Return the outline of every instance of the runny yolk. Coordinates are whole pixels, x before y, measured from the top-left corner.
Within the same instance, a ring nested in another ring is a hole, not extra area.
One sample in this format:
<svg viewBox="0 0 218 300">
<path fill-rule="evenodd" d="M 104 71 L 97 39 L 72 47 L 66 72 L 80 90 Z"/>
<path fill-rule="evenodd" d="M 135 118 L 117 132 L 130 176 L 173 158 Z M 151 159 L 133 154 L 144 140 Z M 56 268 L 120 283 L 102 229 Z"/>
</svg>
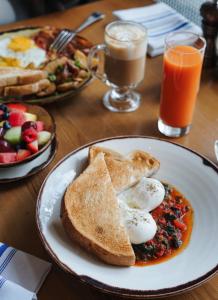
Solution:
<svg viewBox="0 0 218 300">
<path fill-rule="evenodd" d="M 11 40 L 9 44 L 8 43 L 8 48 L 14 51 L 19 52 L 17 51 L 22 52 L 26 51 L 34 46 L 34 42 L 29 38 L 24 36 L 18 36 L 11 38 Z"/>
</svg>

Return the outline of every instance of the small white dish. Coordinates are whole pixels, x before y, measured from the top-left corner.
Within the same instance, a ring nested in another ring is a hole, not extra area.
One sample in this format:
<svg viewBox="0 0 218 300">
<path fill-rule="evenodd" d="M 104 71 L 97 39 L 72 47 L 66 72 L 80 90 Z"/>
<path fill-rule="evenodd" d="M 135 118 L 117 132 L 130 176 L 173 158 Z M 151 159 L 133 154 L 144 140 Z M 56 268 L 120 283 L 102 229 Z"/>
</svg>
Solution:
<svg viewBox="0 0 218 300">
<path fill-rule="evenodd" d="M 4 183 L 8 182 L 17 181 L 35 174 L 45 168 L 53 159 L 56 152 L 57 143 L 55 138 L 54 137 L 51 143 L 45 151 L 35 158 L 29 161 L 27 161 L 17 165 L 8 167 L 0 168 L 0 183 Z"/>
<path fill-rule="evenodd" d="M 36 216 L 38 229 L 44 246 L 55 261 L 63 270 L 78 277 L 84 282 L 107 293 L 133 298 L 157 298 L 177 294 L 191 289 L 201 284 L 216 274 L 218 269 L 218 241 L 217 237 L 218 221 L 217 215 L 218 207 L 218 168 L 211 162 L 201 155 L 189 149 L 171 142 L 153 138 L 138 136 L 121 137 L 111 138 L 95 142 L 77 149 L 66 156 L 54 167 L 45 180 L 40 190 L 37 202 L 37 209 Z M 96 143 L 101 146 L 113 149 L 124 154 L 136 149 L 147 151 L 161 161 L 161 167 L 155 177 L 159 179 L 170 183 L 176 187 L 189 199 L 194 210 L 194 224 L 190 242 L 182 252 L 173 258 L 162 263 L 141 267 L 120 267 L 108 265 L 100 261 L 71 242 L 65 233 L 60 218 L 60 208 L 63 195 L 67 186 L 75 176 L 74 171 L 78 175 L 84 167 L 87 160 L 89 146 Z"/>
</svg>

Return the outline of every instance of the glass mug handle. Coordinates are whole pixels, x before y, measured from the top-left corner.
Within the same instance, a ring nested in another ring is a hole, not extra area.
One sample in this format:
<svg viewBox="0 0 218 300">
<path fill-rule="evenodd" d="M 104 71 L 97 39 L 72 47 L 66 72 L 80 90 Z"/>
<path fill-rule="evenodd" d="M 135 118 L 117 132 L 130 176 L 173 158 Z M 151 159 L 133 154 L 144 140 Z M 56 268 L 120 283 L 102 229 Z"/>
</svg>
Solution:
<svg viewBox="0 0 218 300">
<path fill-rule="evenodd" d="M 94 58 L 95 60 L 97 55 L 98 59 L 99 57 L 97 54 L 101 51 L 103 51 L 105 56 L 108 50 L 106 45 L 105 44 L 101 44 L 93 47 L 91 49 L 88 56 L 88 68 L 94 78 L 96 78 L 100 80 L 104 83 L 108 85 L 111 85 L 108 80 L 106 75 L 103 70 L 103 72 L 99 71 L 99 66 L 103 63 L 99 60 L 100 64 L 97 65 L 97 68 L 93 68 L 93 64 Z"/>
</svg>

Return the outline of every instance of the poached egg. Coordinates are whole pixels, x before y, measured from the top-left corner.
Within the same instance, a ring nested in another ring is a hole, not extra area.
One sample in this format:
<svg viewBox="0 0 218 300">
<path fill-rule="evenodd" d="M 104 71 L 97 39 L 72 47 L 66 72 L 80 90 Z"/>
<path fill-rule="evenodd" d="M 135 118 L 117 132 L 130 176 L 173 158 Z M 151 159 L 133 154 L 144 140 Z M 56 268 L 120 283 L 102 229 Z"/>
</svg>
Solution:
<svg viewBox="0 0 218 300">
<path fill-rule="evenodd" d="M 143 177 L 140 182 L 135 185 L 127 190 L 123 192 L 118 195 L 118 200 L 122 218 L 131 242 L 133 244 L 139 244 L 144 243 L 152 239 L 155 235 L 157 230 L 157 226 L 155 221 L 152 216 L 149 212 L 159 206 L 164 199 L 165 191 L 164 187 L 161 182 L 156 179 Z"/>
</svg>

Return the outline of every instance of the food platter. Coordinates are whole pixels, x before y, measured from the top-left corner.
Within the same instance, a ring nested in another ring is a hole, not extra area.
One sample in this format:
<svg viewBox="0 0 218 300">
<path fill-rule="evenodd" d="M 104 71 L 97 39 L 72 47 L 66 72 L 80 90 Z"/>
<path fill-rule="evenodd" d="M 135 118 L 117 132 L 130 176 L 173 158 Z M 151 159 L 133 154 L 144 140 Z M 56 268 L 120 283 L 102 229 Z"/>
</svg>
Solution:
<svg viewBox="0 0 218 300">
<path fill-rule="evenodd" d="M 8 67 L 17 69 L 18 68 L 30 70 L 39 70 L 47 73 L 47 78 L 50 82 L 50 87 L 46 89 L 46 93 L 31 94 L 25 95 L 7 95 L 7 93 L 1 91 L 0 102 L 10 102 L 15 100 L 35 104 L 47 104 L 53 102 L 64 100 L 71 97 L 80 91 L 91 82 L 92 77 L 87 68 L 87 57 L 89 50 L 93 44 L 83 37 L 77 35 L 74 39 L 62 53 L 58 54 L 54 51 L 50 51 L 49 46 L 57 35 L 62 30 L 54 27 L 44 26 L 46 27 L 22 27 L 14 29 L 10 31 L 5 31 L 0 33 L 0 43 L 3 49 L 0 55 L 0 68 Z M 23 48 L 22 43 L 27 43 L 27 51 L 25 48 L 21 51 L 19 47 Z M 57 63 L 57 68 L 51 70 L 50 65 Z M 59 67 L 63 69 L 60 71 L 56 72 Z M 16 50 L 11 51 L 10 47 Z M 32 46 L 28 45 L 32 41 Z M 39 61 L 37 61 L 36 57 L 39 57 Z"/>
<path fill-rule="evenodd" d="M 198 286 L 216 274 L 218 269 L 218 261 L 216 253 L 218 252 L 218 242 L 216 238 L 216 233 L 218 226 L 218 221 L 216 215 L 218 208 L 218 188 L 217 184 L 218 174 L 218 169 L 214 164 L 198 153 L 179 145 L 164 140 L 140 136 L 125 136 L 110 138 L 94 142 L 75 150 L 62 159 L 53 169 L 44 181 L 38 196 L 36 218 L 40 236 L 47 251 L 61 268 L 72 275 L 78 277 L 81 281 L 94 287 L 106 293 L 134 298 L 157 298 L 181 293 Z M 141 267 L 135 266 L 127 268 L 107 265 L 96 259 L 70 242 L 63 228 L 60 218 L 60 210 L 62 198 L 66 188 L 73 178 L 73 171 L 79 174 L 83 169 L 87 162 L 88 149 L 93 143 L 126 154 L 135 149 L 146 151 L 155 156 L 161 163 L 160 169 L 154 178 L 168 182 L 176 187 L 189 199 L 194 211 L 194 223 L 190 243 L 180 254 L 162 263 Z"/>
</svg>

